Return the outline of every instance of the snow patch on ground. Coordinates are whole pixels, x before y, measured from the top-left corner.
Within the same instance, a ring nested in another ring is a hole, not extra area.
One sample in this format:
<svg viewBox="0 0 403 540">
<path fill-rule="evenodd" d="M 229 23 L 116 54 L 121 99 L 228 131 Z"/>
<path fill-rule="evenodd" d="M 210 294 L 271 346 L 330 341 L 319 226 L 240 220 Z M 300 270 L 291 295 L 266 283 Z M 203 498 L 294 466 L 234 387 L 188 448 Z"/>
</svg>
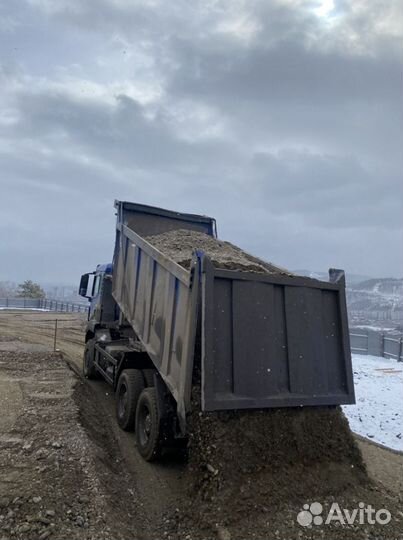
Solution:
<svg viewBox="0 0 403 540">
<path fill-rule="evenodd" d="M 0 310 L 9 310 L 13 311 L 15 310 L 34 311 L 38 311 L 47 312 L 51 311 L 49 309 L 39 308 L 20 307 L 0 307 Z"/>
<path fill-rule="evenodd" d="M 366 355 L 352 354 L 356 400 L 356 405 L 343 405 L 343 410 L 348 419 L 351 429 L 362 436 L 396 450 L 403 451 L 403 364 L 391 359 Z"/>
<path fill-rule="evenodd" d="M 350 332 L 351 330 L 354 334 L 354 330 L 358 329 L 375 331 L 376 332 L 388 332 L 392 330 L 394 330 L 395 329 L 391 327 L 370 325 L 355 325 L 351 328 Z"/>
</svg>

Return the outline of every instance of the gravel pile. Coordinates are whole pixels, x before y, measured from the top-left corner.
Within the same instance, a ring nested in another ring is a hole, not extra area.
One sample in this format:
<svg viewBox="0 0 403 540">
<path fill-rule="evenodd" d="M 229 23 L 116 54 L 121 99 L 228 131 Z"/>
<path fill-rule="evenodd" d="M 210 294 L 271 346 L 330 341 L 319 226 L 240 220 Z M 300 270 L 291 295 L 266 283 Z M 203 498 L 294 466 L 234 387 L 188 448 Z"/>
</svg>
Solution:
<svg viewBox="0 0 403 540">
<path fill-rule="evenodd" d="M 333 539 L 367 538 L 367 530 L 363 526 L 332 527 L 314 530 L 301 528 L 295 520 L 304 503 L 320 501 L 326 510 L 336 499 L 343 507 L 355 508 L 361 500 L 381 508 L 383 503 L 377 498 L 369 481 L 360 454 L 340 407 L 310 407 L 201 413 L 199 377 L 194 376 L 192 413 L 188 419 L 189 437 L 189 465 L 184 479 L 190 500 L 177 521 L 177 538 L 205 539 L 216 538 L 223 540 L 254 538 L 327 538 L 330 534 Z M 240 248 L 198 232 L 183 230 L 177 230 L 147 238 L 149 242 L 159 250 L 185 268 L 189 268 L 194 249 L 201 249 L 208 255 L 215 267 L 261 273 L 285 273 L 281 269 L 243 252 Z M 196 341 L 195 367 L 199 366 L 199 337 Z M 399 527 L 391 524 L 391 534 L 395 534 Z M 382 526 L 376 533 L 386 533 Z"/>
<path fill-rule="evenodd" d="M 237 411 L 206 413 L 200 413 L 199 388 L 194 391 L 193 413 L 189 419 L 190 440 L 189 445 L 189 469 L 187 477 L 188 487 L 191 498 L 191 521 L 202 531 L 213 531 L 217 524 L 234 532 L 244 530 L 246 516 L 256 516 L 257 520 L 299 501 L 322 500 L 329 496 L 334 497 L 359 486 L 363 487 L 368 483 L 361 455 L 354 441 L 347 422 L 339 408 L 326 408 L 274 409 L 262 411 Z"/>
<path fill-rule="evenodd" d="M 201 232 L 184 229 L 179 229 L 157 235 L 146 237 L 147 241 L 149 242 L 160 251 L 186 269 L 190 267 L 192 256 L 195 249 L 203 250 L 207 256 L 211 259 L 215 267 L 220 268 L 252 272 L 273 274 L 288 273 L 282 269 L 244 252 L 242 249 L 226 241 L 219 240 Z"/>
</svg>

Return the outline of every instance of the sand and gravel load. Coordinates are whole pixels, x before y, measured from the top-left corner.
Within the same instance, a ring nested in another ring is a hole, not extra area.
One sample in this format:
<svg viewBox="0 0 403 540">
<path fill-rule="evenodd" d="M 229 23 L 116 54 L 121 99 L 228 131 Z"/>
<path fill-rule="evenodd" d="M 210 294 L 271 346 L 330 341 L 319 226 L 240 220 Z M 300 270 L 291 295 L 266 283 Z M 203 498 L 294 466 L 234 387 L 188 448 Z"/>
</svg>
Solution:
<svg viewBox="0 0 403 540">
<path fill-rule="evenodd" d="M 220 240 L 201 232 L 185 229 L 179 229 L 170 231 L 157 235 L 146 237 L 147 241 L 175 262 L 187 269 L 189 268 L 194 250 L 197 249 L 202 250 L 212 261 L 215 267 L 220 268 L 260 273 L 279 274 L 289 273 L 287 271 L 247 253 L 240 248 L 228 242 Z"/>
</svg>

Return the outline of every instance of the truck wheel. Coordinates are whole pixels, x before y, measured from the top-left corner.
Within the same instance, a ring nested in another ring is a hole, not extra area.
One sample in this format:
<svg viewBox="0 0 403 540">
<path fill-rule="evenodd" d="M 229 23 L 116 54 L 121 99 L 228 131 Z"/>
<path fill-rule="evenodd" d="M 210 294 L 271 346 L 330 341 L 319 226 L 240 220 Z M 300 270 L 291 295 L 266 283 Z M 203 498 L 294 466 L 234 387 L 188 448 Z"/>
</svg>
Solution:
<svg viewBox="0 0 403 540">
<path fill-rule="evenodd" d="M 98 378 L 98 373 L 94 364 L 95 350 L 95 345 L 96 339 L 91 339 L 86 342 L 85 347 L 83 359 L 83 376 L 89 379 L 94 379 Z"/>
<path fill-rule="evenodd" d="M 137 448 L 141 456 L 147 461 L 154 461 L 160 457 L 162 449 L 162 439 L 160 431 L 160 417 L 157 404 L 156 389 L 153 387 L 143 389 L 138 401 L 136 413 L 136 438 Z"/>
<path fill-rule="evenodd" d="M 133 430 L 135 425 L 136 409 L 139 397 L 145 386 L 143 375 L 140 370 L 134 369 L 127 369 L 121 372 L 116 389 L 116 414 L 118 423 L 121 428 L 126 431 Z"/>
</svg>

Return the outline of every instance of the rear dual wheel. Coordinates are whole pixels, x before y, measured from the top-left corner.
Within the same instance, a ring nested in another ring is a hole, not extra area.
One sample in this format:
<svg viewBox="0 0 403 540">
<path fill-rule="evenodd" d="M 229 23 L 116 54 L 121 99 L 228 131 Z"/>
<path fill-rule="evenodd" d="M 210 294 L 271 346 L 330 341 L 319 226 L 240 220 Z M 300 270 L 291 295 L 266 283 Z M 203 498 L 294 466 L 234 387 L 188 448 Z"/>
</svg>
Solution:
<svg viewBox="0 0 403 540">
<path fill-rule="evenodd" d="M 162 449 L 162 433 L 160 415 L 157 400 L 156 387 L 146 387 L 148 382 L 142 371 L 137 369 L 125 369 L 120 375 L 116 390 L 116 414 L 118 423 L 121 428 L 127 431 L 135 430 L 137 447 L 140 454 L 146 461 L 153 461 L 160 457 Z"/>
<path fill-rule="evenodd" d="M 161 456 L 162 446 L 162 437 L 160 417 L 157 401 L 156 390 L 153 386 L 145 389 L 141 392 L 137 405 L 135 426 L 136 424 L 136 438 L 137 448 L 141 456 L 147 461 L 153 461 L 157 459 Z"/>
<path fill-rule="evenodd" d="M 137 403 L 141 394 L 145 387 L 144 377 L 141 371 L 136 369 L 127 369 L 121 373 L 116 390 L 116 414 L 118 423 L 121 428 L 126 431 L 130 431 L 134 429 L 135 425 Z"/>
</svg>

